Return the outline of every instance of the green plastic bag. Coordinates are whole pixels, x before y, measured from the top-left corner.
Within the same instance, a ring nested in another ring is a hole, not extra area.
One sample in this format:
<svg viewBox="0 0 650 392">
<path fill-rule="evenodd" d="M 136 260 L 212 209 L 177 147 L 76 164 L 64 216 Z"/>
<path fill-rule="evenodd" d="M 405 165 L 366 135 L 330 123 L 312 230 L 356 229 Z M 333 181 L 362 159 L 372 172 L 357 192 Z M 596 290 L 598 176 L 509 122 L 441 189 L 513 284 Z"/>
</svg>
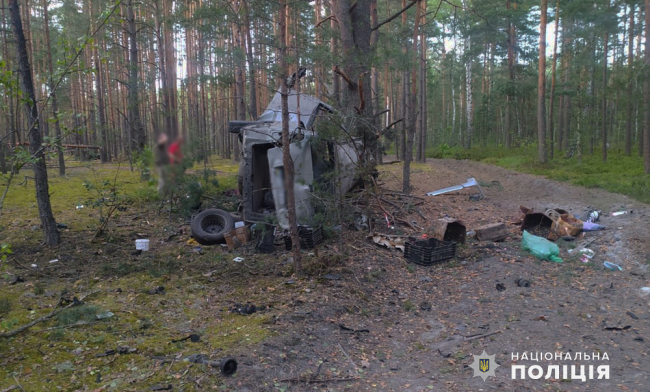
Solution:
<svg viewBox="0 0 650 392">
<path fill-rule="evenodd" d="M 535 256 L 543 260 L 548 260 L 556 262 L 564 262 L 559 256 L 559 247 L 555 244 L 541 237 L 536 236 L 524 231 L 522 238 L 522 249 L 528 251 Z"/>
</svg>

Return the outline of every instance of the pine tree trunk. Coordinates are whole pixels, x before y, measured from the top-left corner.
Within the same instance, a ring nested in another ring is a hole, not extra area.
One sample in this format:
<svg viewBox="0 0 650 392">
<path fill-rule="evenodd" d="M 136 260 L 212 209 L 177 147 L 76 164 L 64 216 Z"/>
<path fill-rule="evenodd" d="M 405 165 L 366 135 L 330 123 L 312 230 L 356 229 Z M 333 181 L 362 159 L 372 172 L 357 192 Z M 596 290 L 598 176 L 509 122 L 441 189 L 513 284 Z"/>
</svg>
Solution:
<svg viewBox="0 0 650 392">
<path fill-rule="evenodd" d="M 27 118 L 30 123 L 28 130 L 31 156 L 34 160 L 33 165 L 36 199 L 39 211 L 39 215 L 43 229 L 45 244 L 50 246 L 60 244 L 60 235 L 52 211 L 50 202 L 48 177 L 38 119 L 38 109 L 36 105 L 36 100 L 25 36 L 23 31 L 18 0 L 8 0 L 9 10 L 12 22 L 23 93 L 29 99 L 25 101 L 25 106 Z"/>
<path fill-rule="evenodd" d="M 286 192 L 286 200 L 288 213 L 289 227 L 292 244 L 294 268 L 294 272 L 297 277 L 300 277 L 302 273 L 302 267 L 299 238 L 296 215 L 294 188 L 294 171 L 293 162 L 290 153 L 289 126 L 288 89 L 285 83 L 288 74 L 288 70 L 286 58 L 287 45 L 286 28 L 286 11 L 287 9 L 286 0 L 280 0 L 279 19 L 279 23 L 280 47 L 278 59 L 280 72 L 279 71 L 277 82 L 280 88 L 281 98 L 282 134 L 283 161 L 284 171 L 284 184 Z"/>
<path fill-rule="evenodd" d="M 645 79 L 643 83 L 643 101 L 644 105 L 643 116 L 643 163 L 644 170 L 646 174 L 650 174 L 650 70 L 647 66 L 644 67 Z M 650 0 L 645 0 L 645 53 L 644 58 L 646 64 L 650 63 Z"/>
<path fill-rule="evenodd" d="M 554 127 L 555 123 L 554 118 L 554 107 L 555 95 L 556 79 L 557 57 L 558 33 L 560 25 L 559 0 L 556 3 L 555 15 L 556 23 L 555 23 L 553 56 L 552 65 L 551 87 L 549 101 L 549 111 L 548 128 L 549 146 L 550 150 L 549 153 L 551 160 L 554 156 L 554 144 L 555 140 L 554 131 Z"/>
<path fill-rule="evenodd" d="M 541 14 L 540 27 L 539 50 L 538 84 L 538 103 L 537 114 L 538 128 L 537 132 L 538 142 L 538 158 L 540 163 L 547 163 L 548 160 L 546 146 L 546 109 L 545 105 L 546 95 L 545 79 L 546 67 L 546 34 L 547 12 L 547 0 L 541 0 Z"/>
<path fill-rule="evenodd" d="M 243 0 L 244 24 L 244 28 L 246 31 L 246 53 L 248 64 L 249 77 L 250 99 L 249 97 L 250 112 L 252 120 L 257 120 L 258 116 L 257 94 L 256 87 L 255 67 L 253 59 L 252 39 L 250 29 L 250 14 L 248 2 L 250 0 Z"/>
<path fill-rule="evenodd" d="M 62 141 L 61 140 L 62 136 L 60 124 L 59 122 L 57 94 L 54 88 L 53 75 L 53 65 L 49 29 L 48 0 L 43 0 L 44 22 L 44 28 L 46 44 L 46 57 L 48 65 L 49 77 L 49 84 L 50 96 L 52 103 L 52 109 L 54 120 L 55 133 L 59 170 L 59 174 L 63 177 L 65 174 L 65 166 L 64 153 L 61 145 Z"/>
<path fill-rule="evenodd" d="M 625 154 L 629 156 L 632 154 L 632 126 L 633 108 L 634 102 L 633 97 L 634 91 L 633 84 L 634 80 L 633 69 L 633 61 L 634 55 L 633 51 L 634 45 L 633 38 L 634 40 L 635 18 L 635 5 L 631 3 L 629 14 L 628 45 L 628 92 L 626 124 L 625 141 Z"/>
<path fill-rule="evenodd" d="M 603 162 L 607 162 L 608 135 L 607 128 L 607 113 L 608 109 L 607 98 L 607 78 L 608 56 L 608 44 L 609 34 L 606 30 L 604 38 L 603 65 L 603 88 L 602 95 L 603 93 L 602 108 L 602 158 Z M 610 0 L 606 0 L 609 9 Z"/>
<path fill-rule="evenodd" d="M 421 18 L 419 4 L 416 8 L 415 22 L 412 39 L 412 46 L 410 55 L 412 64 L 410 87 L 410 93 L 407 99 L 409 102 L 407 115 L 408 123 L 406 145 L 404 157 L 403 172 L 403 186 L 402 191 L 409 194 L 411 190 L 410 179 L 410 166 L 413 154 L 413 146 L 417 123 L 417 96 L 418 92 L 417 83 L 417 64 L 419 64 L 418 55 L 418 42 L 420 18 Z M 408 86 L 408 80 L 404 80 L 405 85 Z"/>
<path fill-rule="evenodd" d="M 130 142 L 131 150 L 135 152 L 143 152 L 145 145 L 145 134 L 140 117 L 139 100 L 138 75 L 138 58 L 137 35 L 135 20 L 135 16 L 133 8 L 133 0 L 126 0 L 127 14 L 127 29 L 129 40 L 129 55 L 128 62 L 129 66 L 128 111 L 128 117 L 130 132 Z"/>
</svg>

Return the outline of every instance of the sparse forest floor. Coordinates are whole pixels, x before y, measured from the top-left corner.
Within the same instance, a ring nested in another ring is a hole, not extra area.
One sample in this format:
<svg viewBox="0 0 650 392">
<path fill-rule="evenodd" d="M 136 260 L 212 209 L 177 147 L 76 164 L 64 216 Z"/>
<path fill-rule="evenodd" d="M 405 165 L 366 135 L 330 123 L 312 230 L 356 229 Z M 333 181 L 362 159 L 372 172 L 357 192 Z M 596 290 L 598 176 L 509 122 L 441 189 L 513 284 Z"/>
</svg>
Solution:
<svg viewBox="0 0 650 392">
<path fill-rule="evenodd" d="M 113 180 L 117 168 L 73 169 L 67 179 L 52 178 L 51 194 L 56 220 L 69 226 L 63 230 L 63 244 L 53 250 L 39 245 L 40 232 L 31 187 L 12 189 L 3 218 L 2 241 L 11 243 L 14 254 L 7 259 L 0 287 L 0 332 L 10 330 L 50 312 L 62 296 L 84 298 L 84 307 L 73 307 L 15 337 L 0 340 L 0 390 L 19 384 L 25 391 L 76 390 L 140 391 L 171 384 L 174 390 L 283 391 L 405 391 L 532 390 L 649 391 L 648 354 L 650 342 L 649 297 L 640 297 L 638 289 L 650 285 L 649 206 L 599 189 L 586 189 L 471 161 L 430 160 L 428 164 L 414 164 L 412 178 L 416 195 L 476 178 L 487 185 L 496 180 L 501 184 L 483 188 L 487 198 L 470 202 L 467 191 L 427 198 L 420 208 L 427 220 L 414 213 L 409 219 L 425 227 L 445 214 L 463 220 L 469 229 L 485 223 L 507 222 L 511 236 L 503 243 L 467 242 L 452 261 L 428 268 L 407 263 L 400 252 L 384 250 L 366 240 L 366 232 L 347 231 L 338 239 L 330 239 L 315 252 L 305 251 L 305 279 L 293 279 L 289 254 L 278 247 L 273 255 L 261 255 L 248 246 L 230 253 L 219 246 L 197 248 L 190 240 L 188 221 L 168 215 L 139 175 L 123 169 L 118 180 L 130 199 L 109 224 L 107 232 L 90 243 L 98 225 L 98 208 L 74 208 L 91 197 L 81 181 Z M 579 238 L 575 243 L 560 243 L 564 264 L 541 261 L 519 250 L 520 230 L 510 223 L 517 220 L 520 204 L 535 208 L 561 207 L 579 215 L 588 205 L 603 211 L 601 222 L 609 229 Z M 511 353 L 536 352 L 608 352 L 610 380 L 510 380 Z M 200 352 L 215 361 L 230 355 L 240 363 L 235 376 L 224 379 L 216 369 L 182 360 Z M 496 379 L 480 380 L 468 366 L 484 350 L 497 358 Z M 379 179 L 385 188 L 401 188 L 401 165 L 382 165 Z M 590 264 L 568 256 L 565 250 L 590 239 L 596 255 Z M 226 190 L 232 182 L 235 165 L 218 162 L 218 193 Z M 234 314 L 232 307 L 249 302 L 263 309 L 249 315 Z M 134 239 L 150 238 L 152 250 L 134 256 Z M 138 352 L 98 356 L 119 347 L 135 348 Z M 623 266 L 623 272 L 608 271 L 601 265 L 606 260 Z M 531 288 L 518 287 L 514 280 L 521 277 L 531 280 Z M 201 341 L 170 342 L 196 333 Z M 610 211 L 631 210 L 635 213 L 611 218 Z M 467 340 L 464 336 L 499 332 L 481 339 Z M 603 329 L 609 325 L 632 326 L 622 331 Z M 175 357 L 170 363 L 157 360 L 154 356 Z M 107 312 L 114 315 L 99 321 L 96 316 Z M 496 291 L 496 283 L 505 284 L 506 291 Z M 25 282 L 9 284 L 19 274 Z M 410 232 L 398 227 L 394 232 Z"/>
</svg>

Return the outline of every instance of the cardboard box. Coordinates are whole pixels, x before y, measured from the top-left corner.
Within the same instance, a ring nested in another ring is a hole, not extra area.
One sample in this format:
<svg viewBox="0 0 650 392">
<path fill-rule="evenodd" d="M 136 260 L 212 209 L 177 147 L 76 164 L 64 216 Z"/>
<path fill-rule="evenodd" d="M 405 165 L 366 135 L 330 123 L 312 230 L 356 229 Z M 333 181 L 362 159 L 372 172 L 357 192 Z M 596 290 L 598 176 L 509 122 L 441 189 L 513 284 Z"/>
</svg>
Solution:
<svg viewBox="0 0 650 392">
<path fill-rule="evenodd" d="M 229 250 L 231 251 L 240 247 L 248 243 L 251 239 L 251 232 L 249 226 L 240 227 L 224 234 L 224 238 Z"/>
</svg>

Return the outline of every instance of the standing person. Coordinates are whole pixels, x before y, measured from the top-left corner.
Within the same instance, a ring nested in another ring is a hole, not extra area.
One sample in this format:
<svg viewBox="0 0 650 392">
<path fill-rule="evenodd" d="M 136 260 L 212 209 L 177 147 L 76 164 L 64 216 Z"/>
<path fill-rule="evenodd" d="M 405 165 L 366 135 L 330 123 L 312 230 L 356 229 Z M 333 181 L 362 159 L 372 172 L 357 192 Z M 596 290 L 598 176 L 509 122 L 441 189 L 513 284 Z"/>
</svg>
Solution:
<svg viewBox="0 0 650 392">
<path fill-rule="evenodd" d="M 179 135 L 174 142 L 170 145 L 169 150 L 169 159 L 171 164 L 173 165 L 182 163 L 183 156 L 181 147 L 184 142 L 184 139 L 182 135 Z"/>
<path fill-rule="evenodd" d="M 168 154 L 168 136 L 164 133 L 160 133 L 157 140 L 155 152 L 155 159 L 156 167 L 158 175 L 158 192 L 162 195 L 165 191 L 165 185 L 167 180 L 169 169 L 170 158 Z"/>
<path fill-rule="evenodd" d="M 181 179 L 185 169 L 182 164 L 183 156 L 182 150 L 182 146 L 184 142 L 184 139 L 182 135 L 179 135 L 173 143 L 169 147 L 168 151 L 168 155 L 170 166 L 172 189 L 176 187 Z"/>
</svg>

